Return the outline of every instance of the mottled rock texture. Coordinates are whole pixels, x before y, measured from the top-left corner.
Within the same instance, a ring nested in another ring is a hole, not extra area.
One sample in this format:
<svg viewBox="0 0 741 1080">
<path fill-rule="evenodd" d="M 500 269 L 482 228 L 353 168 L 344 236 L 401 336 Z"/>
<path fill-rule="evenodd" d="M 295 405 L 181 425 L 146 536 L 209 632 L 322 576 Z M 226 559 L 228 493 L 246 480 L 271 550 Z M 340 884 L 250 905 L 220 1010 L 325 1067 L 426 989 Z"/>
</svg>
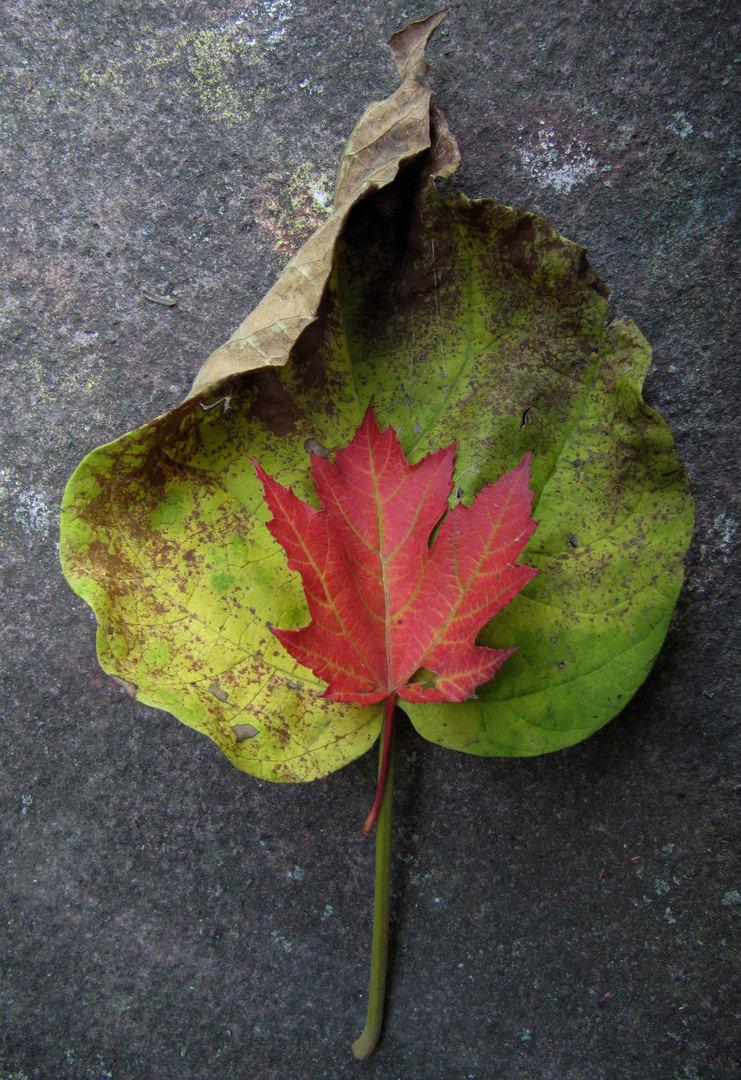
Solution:
<svg viewBox="0 0 741 1080">
<path fill-rule="evenodd" d="M 685 586 L 666 645 L 650 678 L 622 716 L 582 746 L 536 760 L 484 760 L 448 753 L 400 730 L 391 976 L 385 1032 L 375 1058 L 361 1067 L 349 1054 L 364 1017 L 372 896 L 372 846 L 359 830 L 373 792 L 376 763 L 370 754 L 322 782 L 277 788 L 238 773 L 208 740 L 128 698 L 96 665 L 92 618 L 61 577 L 56 553 L 57 509 L 65 482 L 82 455 L 183 399 L 200 364 L 258 301 L 298 244 L 323 218 L 340 149 L 367 102 L 397 85 L 385 41 L 405 20 L 428 13 L 420 4 L 254 0 L 242 4 L 5 0 L 0 11 L 1 304 L 0 615 L 1 809 L 0 1077 L 219 1080 L 354 1076 L 491 1080 L 723 1080 L 740 1077 L 738 964 L 741 921 L 739 718 L 739 150 L 741 27 L 735 3 L 660 0 L 456 3 L 430 50 L 435 99 L 458 136 L 464 160 L 454 188 L 539 209 L 565 235 L 587 246 L 598 274 L 612 287 L 613 314 L 633 316 L 656 350 L 645 396 L 669 420 L 693 482 L 699 517 Z M 145 299 L 141 289 L 178 299 L 172 308 Z"/>
</svg>

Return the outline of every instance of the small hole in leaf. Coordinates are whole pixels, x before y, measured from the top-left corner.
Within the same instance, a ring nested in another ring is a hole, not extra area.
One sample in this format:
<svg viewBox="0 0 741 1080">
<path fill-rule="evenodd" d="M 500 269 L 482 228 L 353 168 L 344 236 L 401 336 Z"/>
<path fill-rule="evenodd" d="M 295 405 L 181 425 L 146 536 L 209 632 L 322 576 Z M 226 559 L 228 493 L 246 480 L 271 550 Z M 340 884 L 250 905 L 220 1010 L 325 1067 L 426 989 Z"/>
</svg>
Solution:
<svg viewBox="0 0 741 1080">
<path fill-rule="evenodd" d="M 232 726 L 232 730 L 238 743 L 255 737 L 260 732 L 252 724 L 237 724 Z"/>
<path fill-rule="evenodd" d="M 115 675 L 111 675 L 112 680 L 119 685 L 130 697 L 135 698 L 139 687 L 134 683 L 121 677 Z"/>
<path fill-rule="evenodd" d="M 228 693 L 220 688 L 215 684 L 211 684 L 208 689 L 211 694 L 221 701 L 224 702 L 228 701 Z"/>
<path fill-rule="evenodd" d="M 331 460 L 331 454 L 328 449 L 324 446 L 314 437 L 311 437 L 305 440 L 304 447 L 305 451 L 311 455 L 315 455 L 327 460 Z"/>
<path fill-rule="evenodd" d="M 421 689 L 431 689 L 435 687 L 436 683 L 436 677 L 435 673 L 430 671 L 422 666 L 413 674 L 409 680 L 409 684 L 420 685 Z"/>
</svg>

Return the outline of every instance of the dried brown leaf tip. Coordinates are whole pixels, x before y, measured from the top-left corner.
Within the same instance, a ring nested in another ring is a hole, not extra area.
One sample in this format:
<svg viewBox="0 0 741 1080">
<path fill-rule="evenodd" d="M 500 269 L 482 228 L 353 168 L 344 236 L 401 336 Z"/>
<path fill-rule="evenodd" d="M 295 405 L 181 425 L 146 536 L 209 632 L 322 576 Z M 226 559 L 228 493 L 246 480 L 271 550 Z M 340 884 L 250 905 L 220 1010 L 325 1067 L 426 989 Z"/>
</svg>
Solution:
<svg viewBox="0 0 741 1080">
<path fill-rule="evenodd" d="M 348 141 L 340 161 L 334 195 L 334 211 L 288 263 L 275 285 L 224 344 L 209 357 L 194 380 L 190 398 L 214 391 L 222 381 L 237 374 L 267 366 L 282 367 L 301 333 L 314 321 L 330 275 L 336 242 L 351 210 L 368 192 L 392 184 L 402 164 L 429 149 L 433 139 L 429 89 L 421 80 L 428 67 L 423 55 L 427 42 L 446 14 L 443 10 L 418 23 L 412 23 L 393 37 L 390 48 L 403 84 L 388 98 L 368 106 Z M 448 132 L 439 160 L 439 175 L 448 175 L 457 163 L 457 148 Z M 438 132 L 447 132 L 444 122 L 438 118 Z"/>
</svg>

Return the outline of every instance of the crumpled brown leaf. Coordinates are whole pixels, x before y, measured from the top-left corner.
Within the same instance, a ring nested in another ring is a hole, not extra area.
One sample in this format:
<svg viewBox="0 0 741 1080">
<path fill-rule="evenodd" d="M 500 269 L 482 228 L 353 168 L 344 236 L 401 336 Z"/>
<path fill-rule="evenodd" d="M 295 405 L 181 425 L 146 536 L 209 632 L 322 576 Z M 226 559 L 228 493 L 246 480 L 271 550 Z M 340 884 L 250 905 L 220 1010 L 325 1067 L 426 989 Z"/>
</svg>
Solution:
<svg viewBox="0 0 741 1080">
<path fill-rule="evenodd" d="M 188 398 L 214 392 L 223 380 L 253 369 L 284 366 L 299 335 L 314 321 L 331 269 L 335 245 L 350 210 L 365 195 L 392 182 L 404 162 L 432 148 L 429 175 L 448 176 L 456 169 L 459 159 L 457 145 L 442 116 L 430 104 L 431 90 L 420 80 L 429 67 L 424 57 L 427 42 L 448 11 L 442 10 L 421 21 L 409 24 L 391 38 L 390 47 L 402 84 L 388 99 L 370 104 L 346 144 L 339 167 L 332 214 L 293 257 L 273 287 L 225 343 L 209 356 L 196 376 Z"/>
</svg>

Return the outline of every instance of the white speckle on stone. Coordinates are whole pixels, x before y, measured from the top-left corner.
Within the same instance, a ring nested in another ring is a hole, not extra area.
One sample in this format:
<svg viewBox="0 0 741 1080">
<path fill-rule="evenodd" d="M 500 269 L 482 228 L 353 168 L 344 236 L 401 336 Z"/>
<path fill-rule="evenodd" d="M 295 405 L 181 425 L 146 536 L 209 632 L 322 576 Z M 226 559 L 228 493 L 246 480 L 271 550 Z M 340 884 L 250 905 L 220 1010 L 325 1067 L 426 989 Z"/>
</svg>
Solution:
<svg viewBox="0 0 741 1080">
<path fill-rule="evenodd" d="M 330 918 L 333 914 L 333 906 L 330 904 L 326 904 L 325 907 L 324 912 L 321 917 L 321 920 L 324 921 Z"/>
<path fill-rule="evenodd" d="M 670 887 L 666 881 L 660 878 L 656 878 L 655 883 L 655 888 L 656 894 L 660 896 L 669 892 L 670 891 Z"/>
<path fill-rule="evenodd" d="M 286 24 L 293 18 L 293 7 L 292 0 L 263 0 L 262 7 L 264 14 L 272 28 L 267 39 L 269 44 L 274 45 L 282 40 L 288 28 Z"/>
<path fill-rule="evenodd" d="M 716 558 L 721 557 L 723 562 L 727 562 L 732 547 L 735 541 L 739 522 L 727 511 L 723 509 L 715 518 L 706 535 L 706 542 L 700 545 L 701 558 L 707 559 L 709 553 Z"/>
<path fill-rule="evenodd" d="M 737 890 L 733 890 L 726 893 L 721 900 L 722 905 L 728 907 L 741 904 L 741 893 Z"/>
<path fill-rule="evenodd" d="M 322 208 L 326 207 L 330 199 L 330 194 L 322 187 L 318 183 L 311 187 L 311 193 L 314 199 Z"/>
<path fill-rule="evenodd" d="M 293 949 L 293 944 L 275 930 L 271 931 L 271 936 L 282 946 L 283 950 L 286 954 L 290 954 Z"/>
<path fill-rule="evenodd" d="M 523 169 L 542 187 L 551 187 L 559 192 L 568 194 L 574 185 L 585 181 L 598 170 L 598 161 L 591 153 L 588 145 L 575 138 L 561 147 L 557 146 L 555 130 L 544 128 L 538 134 L 537 142 L 530 138 L 525 146 L 518 150 Z"/>
<path fill-rule="evenodd" d="M 429 880 L 433 875 L 433 871 L 428 871 L 425 873 L 416 873 L 410 870 L 409 873 L 409 880 L 411 885 L 418 886 Z"/>
<path fill-rule="evenodd" d="M 693 132 L 693 126 L 682 109 L 673 114 L 672 120 L 666 125 L 666 129 L 684 139 Z"/>
<path fill-rule="evenodd" d="M 667 907 L 665 913 L 664 917 L 667 922 L 671 925 L 675 925 L 677 921 L 673 915 L 671 909 L 671 907 Z"/>
<path fill-rule="evenodd" d="M 76 344 L 83 346 L 87 346 L 99 336 L 98 331 L 89 331 L 79 330 L 74 335 L 74 340 Z"/>
<path fill-rule="evenodd" d="M 5 470 L 0 470 L 0 502 L 9 502 L 14 505 L 13 516 L 23 531 L 28 536 L 46 537 L 52 524 L 57 518 L 57 513 L 48 506 L 42 493 L 30 488 L 24 489 L 18 479 L 12 476 Z"/>
<path fill-rule="evenodd" d="M 721 511 L 714 520 L 713 527 L 713 531 L 718 538 L 717 544 L 721 551 L 726 555 L 728 554 L 732 543 L 738 528 L 738 523 L 736 519 L 726 513 L 726 511 Z"/>
<path fill-rule="evenodd" d="M 305 876 L 305 870 L 298 866 L 294 866 L 293 871 L 293 878 L 298 881 L 302 881 Z"/>
<path fill-rule="evenodd" d="M 311 79 L 307 77 L 299 83 L 299 87 L 311 95 L 316 94 L 323 94 L 323 84 L 319 83 L 314 83 Z"/>
</svg>

